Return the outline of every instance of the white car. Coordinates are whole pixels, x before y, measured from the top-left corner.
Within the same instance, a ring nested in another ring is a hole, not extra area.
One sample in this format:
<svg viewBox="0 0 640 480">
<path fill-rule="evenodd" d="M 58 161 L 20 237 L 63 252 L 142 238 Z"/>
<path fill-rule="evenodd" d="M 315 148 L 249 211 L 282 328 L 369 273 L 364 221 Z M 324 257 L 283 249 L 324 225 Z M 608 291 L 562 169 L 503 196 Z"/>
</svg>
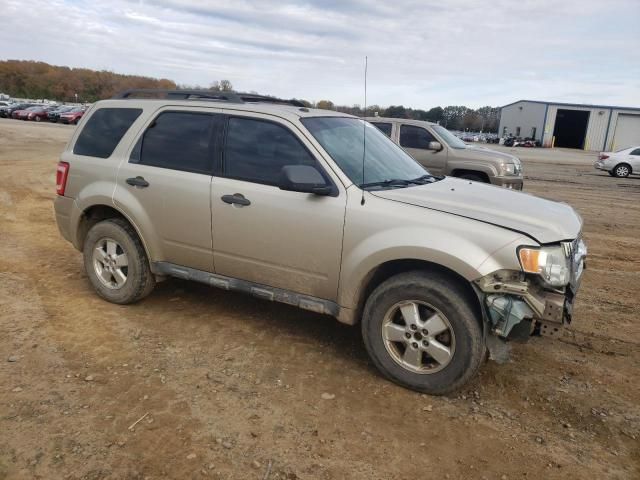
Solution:
<svg viewBox="0 0 640 480">
<path fill-rule="evenodd" d="M 640 174 L 640 146 L 634 146 L 615 152 L 603 152 L 599 154 L 598 159 L 593 166 L 597 169 L 607 171 L 611 176 L 618 177 L 627 177 L 633 173 Z"/>
</svg>

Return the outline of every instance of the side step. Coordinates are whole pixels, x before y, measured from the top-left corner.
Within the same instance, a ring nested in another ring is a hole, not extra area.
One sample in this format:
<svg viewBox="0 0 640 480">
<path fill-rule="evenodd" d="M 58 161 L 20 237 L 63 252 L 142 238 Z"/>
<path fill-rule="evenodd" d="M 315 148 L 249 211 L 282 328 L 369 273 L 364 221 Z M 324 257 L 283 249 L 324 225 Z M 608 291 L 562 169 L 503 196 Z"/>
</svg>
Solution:
<svg viewBox="0 0 640 480">
<path fill-rule="evenodd" d="M 246 293 L 262 299 L 283 303 L 318 313 L 338 317 L 341 308 L 334 302 L 277 288 L 211 273 L 166 262 L 154 262 L 151 269 L 155 274 L 172 276 L 186 280 L 195 281 L 218 288 Z"/>
</svg>

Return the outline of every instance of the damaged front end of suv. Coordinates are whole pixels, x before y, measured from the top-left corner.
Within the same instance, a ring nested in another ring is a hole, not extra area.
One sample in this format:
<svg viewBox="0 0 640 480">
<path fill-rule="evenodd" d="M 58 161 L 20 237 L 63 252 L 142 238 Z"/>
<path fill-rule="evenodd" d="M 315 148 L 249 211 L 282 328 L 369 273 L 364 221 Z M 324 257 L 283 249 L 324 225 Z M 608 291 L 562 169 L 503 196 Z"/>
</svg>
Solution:
<svg viewBox="0 0 640 480">
<path fill-rule="evenodd" d="M 558 336 L 561 327 L 571 322 L 574 299 L 579 287 L 586 264 L 587 247 L 580 236 L 574 240 L 546 246 L 521 246 L 518 250 L 521 271 L 499 270 L 477 280 L 474 285 L 483 305 L 483 314 L 485 322 L 485 340 L 492 359 L 502 363 L 508 359 L 509 349 L 506 341 L 526 341 L 531 335 Z"/>
</svg>

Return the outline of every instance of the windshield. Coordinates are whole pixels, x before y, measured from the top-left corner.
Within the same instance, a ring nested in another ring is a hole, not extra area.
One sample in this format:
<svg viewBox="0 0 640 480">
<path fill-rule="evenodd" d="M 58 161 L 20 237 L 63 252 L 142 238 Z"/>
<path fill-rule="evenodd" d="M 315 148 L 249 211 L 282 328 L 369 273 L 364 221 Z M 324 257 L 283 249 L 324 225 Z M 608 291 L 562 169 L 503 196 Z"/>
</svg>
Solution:
<svg viewBox="0 0 640 480">
<path fill-rule="evenodd" d="M 300 119 L 304 125 L 352 182 L 359 185 L 388 181 L 393 179 L 406 180 L 414 179 L 430 174 L 427 170 L 407 154 L 374 126 L 357 118 L 343 117 L 315 117 Z M 366 140 L 366 156 L 364 160 L 364 179 L 363 175 L 363 135 Z"/>
<path fill-rule="evenodd" d="M 443 139 L 448 146 L 455 149 L 464 149 L 467 147 L 465 143 L 445 128 L 439 125 L 433 125 L 432 127 L 437 134 Z"/>
</svg>

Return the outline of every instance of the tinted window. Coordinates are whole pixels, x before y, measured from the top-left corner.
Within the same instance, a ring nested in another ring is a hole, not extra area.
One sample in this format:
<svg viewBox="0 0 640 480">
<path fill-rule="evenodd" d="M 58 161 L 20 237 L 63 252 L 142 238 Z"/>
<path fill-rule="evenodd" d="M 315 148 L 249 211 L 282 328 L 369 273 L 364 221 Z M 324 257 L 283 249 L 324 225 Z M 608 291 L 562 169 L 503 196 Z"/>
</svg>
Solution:
<svg viewBox="0 0 640 480">
<path fill-rule="evenodd" d="M 120 108 L 103 108 L 96 111 L 91 117 L 80 133 L 73 150 L 74 154 L 103 158 L 108 158 L 112 153 L 126 132 L 141 113 L 142 109 Z"/>
<path fill-rule="evenodd" d="M 287 165 L 309 165 L 316 166 L 315 160 L 290 130 L 277 124 L 265 121 L 245 118 L 230 118 L 229 123 L 224 155 L 224 168 L 225 176 L 248 181 L 273 185 L 278 184 L 282 168 Z"/>
<path fill-rule="evenodd" d="M 392 124 L 390 123 L 383 123 L 371 122 L 373 125 L 386 135 L 386 136 L 391 137 L 392 129 Z"/>
<path fill-rule="evenodd" d="M 142 139 L 139 151 L 139 163 L 164 168 L 200 173 L 211 173 L 213 165 L 212 147 L 214 135 L 222 124 L 223 116 L 217 115 L 183 112 L 166 112 L 159 115 L 147 129 Z M 132 161 L 136 161 L 138 155 L 137 146 L 132 153 Z"/>
<path fill-rule="evenodd" d="M 401 125 L 400 134 L 400 146 L 407 148 L 428 149 L 429 143 L 436 140 L 428 131 L 421 127 L 409 125 Z"/>
<path fill-rule="evenodd" d="M 630 155 L 639 156 L 640 156 L 640 148 L 638 148 L 634 150 L 630 153 Z"/>
</svg>

